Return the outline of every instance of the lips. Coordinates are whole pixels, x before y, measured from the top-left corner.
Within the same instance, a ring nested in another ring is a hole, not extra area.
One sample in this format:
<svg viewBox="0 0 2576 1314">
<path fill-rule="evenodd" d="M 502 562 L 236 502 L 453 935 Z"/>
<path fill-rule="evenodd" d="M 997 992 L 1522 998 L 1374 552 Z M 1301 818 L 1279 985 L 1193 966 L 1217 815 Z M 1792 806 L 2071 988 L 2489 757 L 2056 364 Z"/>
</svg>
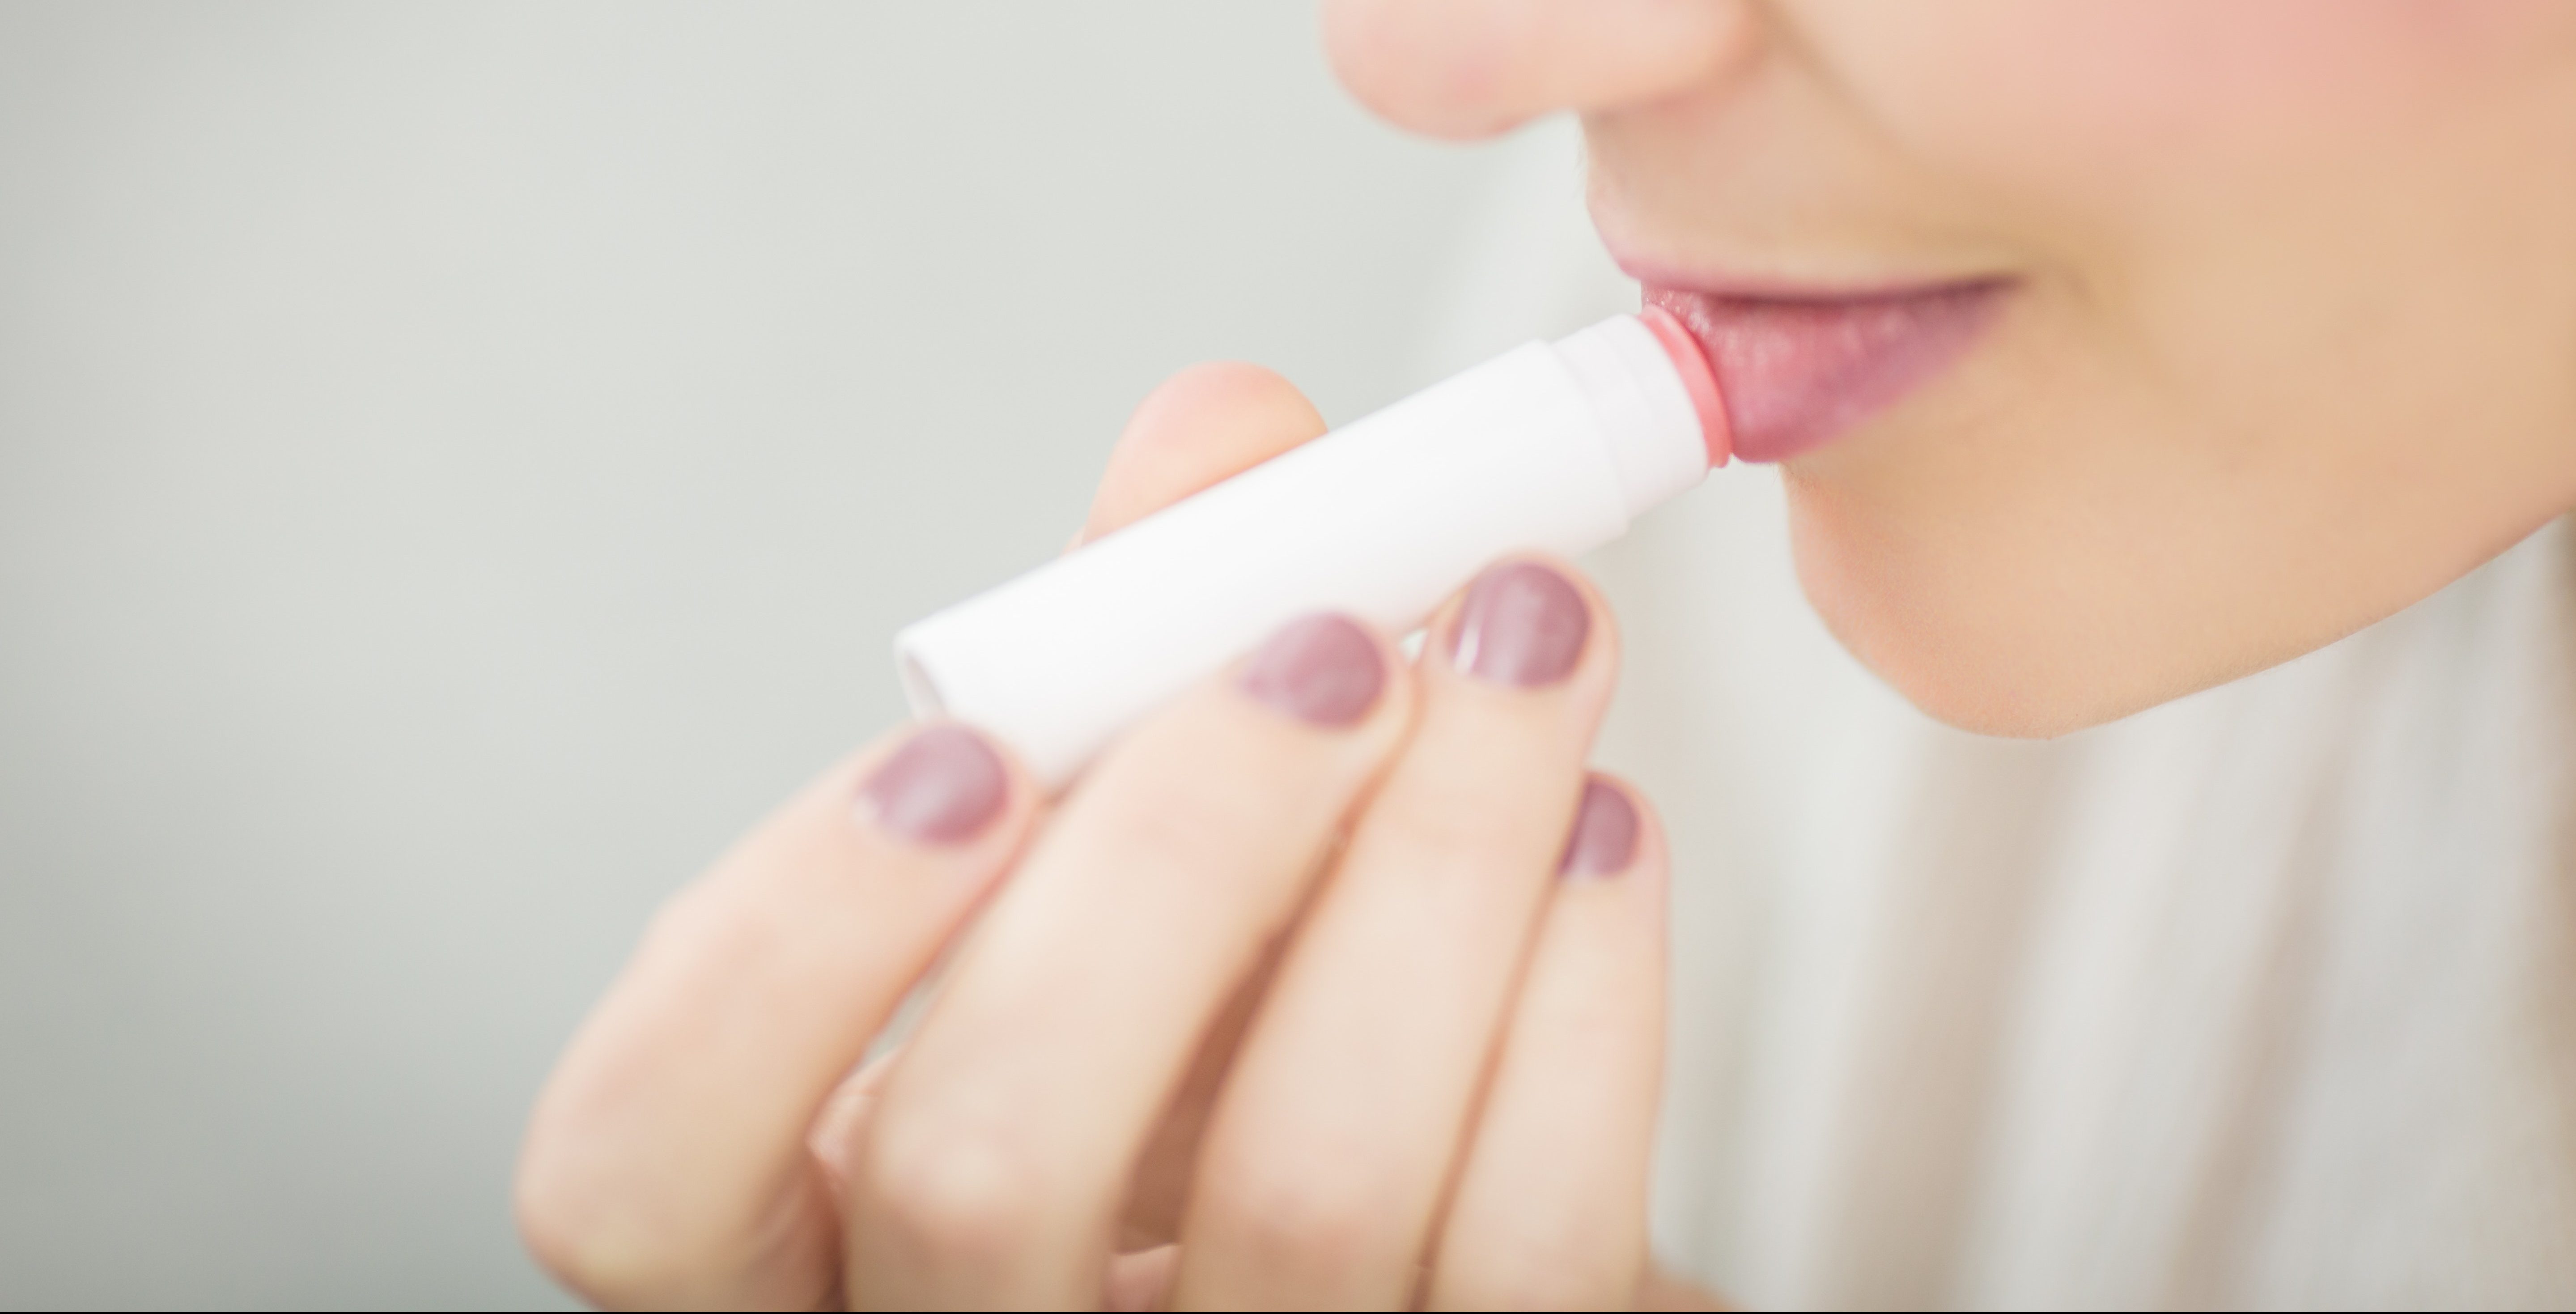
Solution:
<svg viewBox="0 0 2576 1314">
<path fill-rule="evenodd" d="M 1780 461 L 1813 449 L 1927 382 L 1960 356 L 1994 318 L 2009 284 L 1983 281 L 1860 295 L 1750 297 L 1687 289 L 1648 281 L 1645 301 L 1672 313 L 1703 346 L 1718 380 L 1730 422 L 1734 455 L 1750 461 Z"/>
</svg>

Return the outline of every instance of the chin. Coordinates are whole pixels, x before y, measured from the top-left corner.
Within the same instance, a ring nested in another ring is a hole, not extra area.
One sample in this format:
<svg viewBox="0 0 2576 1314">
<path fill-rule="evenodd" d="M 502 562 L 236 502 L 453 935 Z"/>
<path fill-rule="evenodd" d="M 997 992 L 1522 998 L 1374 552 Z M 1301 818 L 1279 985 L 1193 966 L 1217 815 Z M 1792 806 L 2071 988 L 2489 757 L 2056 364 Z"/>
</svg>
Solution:
<svg viewBox="0 0 2576 1314">
<path fill-rule="evenodd" d="M 1836 607 L 1818 599 L 1817 606 L 1832 634 L 1868 669 L 1923 714 L 1950 727 L 1978 735 L 2031 740 L 2049 739 L 2115 720 L 2152 705 L 2157 699 L 2107 699 L 2099 689 L 2078 688 L 1993 660 L 1989 646 L 1901 622 L 1891 623 L 1884 612 L 1863 607 Z"/>
<path fill-rule="evenodd" d="M 1868 669 L 1929 718 L 1974 734 L 2024 739 L 2050 739 L 2127 716 L 2194 688 L 2192 681 L 2156 680 L 2121 643 L 2086 643 L 2085 634 L 2110 628 L 2074 600 L 2052 597 L 2044 582 L 1945 560 L 1938 550 L 1836 531 L 1838 527 L 1821 517 L 1798 512 L 1793 498 L 1793 549 L 1801 589 L 1835 639 Z"/>
</svg>

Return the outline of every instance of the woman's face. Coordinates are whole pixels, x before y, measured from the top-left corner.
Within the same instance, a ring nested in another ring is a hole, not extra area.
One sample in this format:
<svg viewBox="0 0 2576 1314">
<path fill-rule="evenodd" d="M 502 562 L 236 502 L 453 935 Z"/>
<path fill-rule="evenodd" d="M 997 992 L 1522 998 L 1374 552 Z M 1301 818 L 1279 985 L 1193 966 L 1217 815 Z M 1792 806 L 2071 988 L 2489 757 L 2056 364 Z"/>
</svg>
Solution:
<svg viewBox="0 0 2576 1314">
<path fill-rule="evenodd" d="M 1776 427 L 1805 593 L 1846 646 L 1930 714 L 1977 731 L 2044 736 L 2107 720 L 2309 651 L 2413 603 L 2576 503 L 2576 4 L 2550 0 L 1780 0 L 1335 0 L 1326 33 L 1346 83 L 1398 124 L 1450 136 L 1488 132 L 1557 108 L 1584 115 L 1595 220 L 1614 254 L 1714 338 L 1739 429 Z M 1882 356 L 1841 377 L 1796 365 L 1839 342 Z M 1795 396 L 1800 380 L 1835 384 L 1843 408 Z"/>
</svg>

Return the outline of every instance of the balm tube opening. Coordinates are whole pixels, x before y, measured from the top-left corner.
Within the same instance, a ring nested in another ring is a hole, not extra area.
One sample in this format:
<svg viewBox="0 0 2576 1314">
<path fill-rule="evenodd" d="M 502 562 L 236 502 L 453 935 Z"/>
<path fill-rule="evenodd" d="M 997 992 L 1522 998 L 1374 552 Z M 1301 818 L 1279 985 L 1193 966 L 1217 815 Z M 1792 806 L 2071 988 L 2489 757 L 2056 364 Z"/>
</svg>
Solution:
<svg viewBox="0 0 2576 1314">
<path fill-rule="evenodd" d="M 1656 337 L 1689 397 L 1701 428 L 1710 469 L 1721 467 L 1731 458 L 1731 423 L 1713 367 L 1699 343 L 1675 315 L 1660 306 L 1648 306 L 1637 316 Z"/>
</svg>

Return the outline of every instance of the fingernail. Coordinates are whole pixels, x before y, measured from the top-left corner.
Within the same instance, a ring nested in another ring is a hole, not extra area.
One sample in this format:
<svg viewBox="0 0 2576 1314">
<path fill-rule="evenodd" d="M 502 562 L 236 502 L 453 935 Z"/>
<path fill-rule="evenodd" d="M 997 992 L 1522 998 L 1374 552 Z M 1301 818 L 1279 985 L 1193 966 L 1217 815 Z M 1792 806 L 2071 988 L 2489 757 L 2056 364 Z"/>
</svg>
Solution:
<svg viewBox="0 0 2576 1314">
<path fill-rule="evenodd" d="M 861 796 L 874 823 L 891 834 L 917 844 L 955 845 L 968 841 L 985 829 L 1003 810 L 1009 794 L 1008 772 L 998 754 L 975 732 L 955 724 L 936 724 L 921 730 L 878 767 L 862 787 Z"/>
<path fill-rule="evenodd" d="M 1273 634 L 1251 657 L 1240 679 L 1240 687 L 1252 698 L 1290 716 L 1317 726 L 1338 727 L 1359 722 L 1378 699 L 1384 683 L 1384 664 L 1377 644 L 1359 625 L 1340 615 L 1318 614 L 1292 621 Z"/>
<path fill-rule="evenodd" d="M 1633 858 L 1640 823 L 1635 809 L 1623 791 L 1596 777 L 1587 777 L 1570 835 L 1559 863 L 1559 875 L 1571 878 L 1609 877 L 1625 870 Z"/>
<path fill-rule="evenodd" d="M 1513 562 L 1489 569 L 1470 587 L 1451 638 L 1452 662 L 1460 669 L 1488 681 L 1526 688 L 1548 685 L 1566 677 L 1579 661 L 1589 630 L 1590 614 L 1582 593 L 1560 573 L 1536 562 Z"/>
</svg>

